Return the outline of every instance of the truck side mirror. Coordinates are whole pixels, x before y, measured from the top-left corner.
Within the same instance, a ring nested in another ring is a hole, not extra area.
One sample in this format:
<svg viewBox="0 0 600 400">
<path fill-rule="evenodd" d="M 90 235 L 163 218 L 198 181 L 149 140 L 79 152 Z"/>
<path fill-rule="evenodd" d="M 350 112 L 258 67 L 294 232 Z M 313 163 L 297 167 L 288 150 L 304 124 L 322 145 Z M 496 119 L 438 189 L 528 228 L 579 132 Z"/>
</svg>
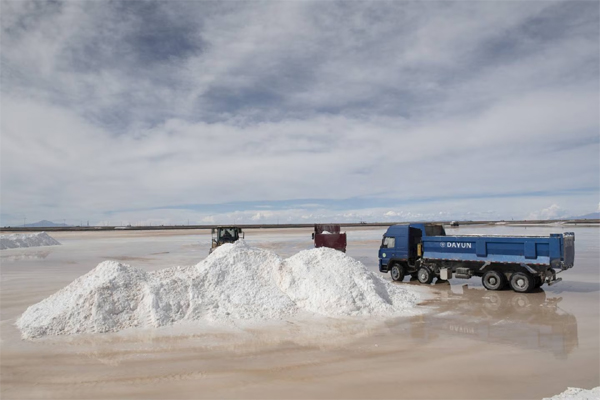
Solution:
<svg viewBox="0 0 600 400">
<path fill-rule="evenodd" d="M 313 231 L 312 236 L 313 241 L 315 237 L 315 233 Z"/>
<path fill-rule="evenodd" d="M 215 234 L 215 228 L 212 228 L 211 230 L 211 234 Z"/>
</svg>

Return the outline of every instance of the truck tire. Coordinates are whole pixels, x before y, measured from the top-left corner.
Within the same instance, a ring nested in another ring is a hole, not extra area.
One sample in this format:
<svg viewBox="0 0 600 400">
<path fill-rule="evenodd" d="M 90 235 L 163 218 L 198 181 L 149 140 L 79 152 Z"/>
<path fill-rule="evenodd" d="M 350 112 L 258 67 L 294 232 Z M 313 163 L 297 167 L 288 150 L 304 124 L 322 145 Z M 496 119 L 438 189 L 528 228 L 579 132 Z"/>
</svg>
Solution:
<svg viewBox="0 0 600 400">
<path fill-rule="evenodd" d="M 522 293 L 526 293 L 530 291 L 534 288 L 535 284 L 535 279 L 531 274 L 523 272 L 517 272 L 512 275 L 510 281 L 511 288 L 516 292 Z"/>
<path fill-rule="evenodd" d="M 482 283 L 485 288 L 489 290 L 501 290 L 507 284 L 507 280 L 504 274 L 496 270 L 490 270 L 485 272 L 482 278 Z"/>
<path fill-rule="evenodd" d="M 429 268 L 425 267 L 421 267 L 418 271 L 418 275 L 417 277 L 420 283 L 425 284 L 429 284 L 433 281 L 434 275 L 432 271 Z"/>
<path fill-rule="evenodd" d="M 390 271 L 390 275 L 391 275 L 393 281 L 401 281 L 403 280 L 405 275 L 404 268 L 401 264 L 398 263 L 394 263 Z"/>
</svg>

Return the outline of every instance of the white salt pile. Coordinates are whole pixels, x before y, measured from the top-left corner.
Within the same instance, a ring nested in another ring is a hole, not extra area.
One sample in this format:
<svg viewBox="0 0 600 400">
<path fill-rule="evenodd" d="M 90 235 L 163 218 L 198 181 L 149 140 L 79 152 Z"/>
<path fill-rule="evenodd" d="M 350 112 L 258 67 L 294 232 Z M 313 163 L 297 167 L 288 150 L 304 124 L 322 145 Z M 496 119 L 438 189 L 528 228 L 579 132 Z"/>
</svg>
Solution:
<svg viewBox="0 0 600 400">
<path fill-rule="evenodd" d="M 0 249 L 20 248 L 31 247 L 45 246 L 60 245 L 60 243 L 44 232 L 28 234 L 18 234 L 0 235 Z"/>
<path fill-rule="evenodd" d="M 578 388 L 569 387 L 567 390 L 561 393 L 550 398 L 545 398 L 542 400 L 568 400 L 566 399 L 575 400 L 595 400 L 600 399 L 600 386 L 589 390 Z"/>
<path fill-rule="evenodd" d="M 367 270 L 361 263 L 340 252 L 326 248 L 303 251 L 284 261 L 270 251 L 248 247 L 244 241 L 222 245 L 197 266 L 169 268 L 150 273 L 112 261 L 101 262 L 96 268 L 38 304 L 29 307 L 16 322 L 24 338 L 34 338 L 43 336 L 117 331 L 132 327 L 159 327 L 181 321 L 215 321 L 281 319 L 306 311 L 329 317 L 358 316 L 395 316 L 415 306 L 418 298 L 409 288 L 393 285 Z"/>
<path fill-rule="evenodd" d="M 402 309 L 413 307 L 414 294 L 389 283 L 366 269 L 363 264 L 341 252 L 326 248 L 319 248 L 303 251 L 283 261 L 279 270 L 278 279 L 279 288 L 285 293 L 301 308 L 316 313 L 329 316 L 390 315 Z"/>
</svg>

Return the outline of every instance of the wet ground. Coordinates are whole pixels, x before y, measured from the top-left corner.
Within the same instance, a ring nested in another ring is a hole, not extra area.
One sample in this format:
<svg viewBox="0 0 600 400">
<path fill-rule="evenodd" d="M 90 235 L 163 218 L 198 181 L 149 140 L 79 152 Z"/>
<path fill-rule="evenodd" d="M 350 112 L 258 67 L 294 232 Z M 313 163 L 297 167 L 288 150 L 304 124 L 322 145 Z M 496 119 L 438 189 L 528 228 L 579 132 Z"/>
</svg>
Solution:
<svg viewBox="0 0 600 400">
<path fill-rule="evenodd" d="M 600 386 L 600 239 L 598 227 L 526 227 L 494 226 L 454 229 L 456 233 L 535 235 L 569 231 L 576 233 L 576 267 L 562 274 L 563 282 L 530 294 L 485 291 L 477 278 L 430 285 L 431 299 L 422 302 L 423 315 L 384 321 L 334 320 L 297 320 L 292 322 L 231 326 L 226 329 L 209 326 L 183 326 L 153 330 L 135 330 L 118 334 L 75 336 L 23 342 L 13 324 L 20 314 L 29 306 L 49 296 L 108 258 L 149 270 L 196 263 L 207 256 L 210 240 L 208 233 L 184 231 L 155 232 L 141 231 L 52 233 L 62 246 L 0 251 L 1 272 L 0 315 L 0 396 L 4 398 L 373 398 L 541 398 L 560 393 L 570 386 L 589 388 Z M 311 246 L 310 229 L 248 230 L 245 237 L 250 244 L 270 249 L 285 257 Z M 377 271 L 377 251 L 384 228 L 349 230 L 348 254 L 362 261 L 370 269 Z M 401 285 L 419 285 L 405 280 Z"/>
</svg>

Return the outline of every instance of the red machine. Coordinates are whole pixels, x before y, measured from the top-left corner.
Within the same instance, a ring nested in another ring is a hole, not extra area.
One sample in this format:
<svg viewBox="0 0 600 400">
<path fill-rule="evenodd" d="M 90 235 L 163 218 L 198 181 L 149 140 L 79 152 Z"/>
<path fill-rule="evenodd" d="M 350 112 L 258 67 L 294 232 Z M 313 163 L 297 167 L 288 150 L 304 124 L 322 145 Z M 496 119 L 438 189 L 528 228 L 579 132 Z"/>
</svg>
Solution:
<svg viewBox="0 0 600 400">
<path fill-rule="evenodd" d="M 315 224 L 314 229 L 312 236 L 316 248 L 323 247 L 327 247 L 335 249 L 346 253 L 347 240 L 346 233 L 340 233 L 340 225 L 327 225 Z"/>
</svg>

